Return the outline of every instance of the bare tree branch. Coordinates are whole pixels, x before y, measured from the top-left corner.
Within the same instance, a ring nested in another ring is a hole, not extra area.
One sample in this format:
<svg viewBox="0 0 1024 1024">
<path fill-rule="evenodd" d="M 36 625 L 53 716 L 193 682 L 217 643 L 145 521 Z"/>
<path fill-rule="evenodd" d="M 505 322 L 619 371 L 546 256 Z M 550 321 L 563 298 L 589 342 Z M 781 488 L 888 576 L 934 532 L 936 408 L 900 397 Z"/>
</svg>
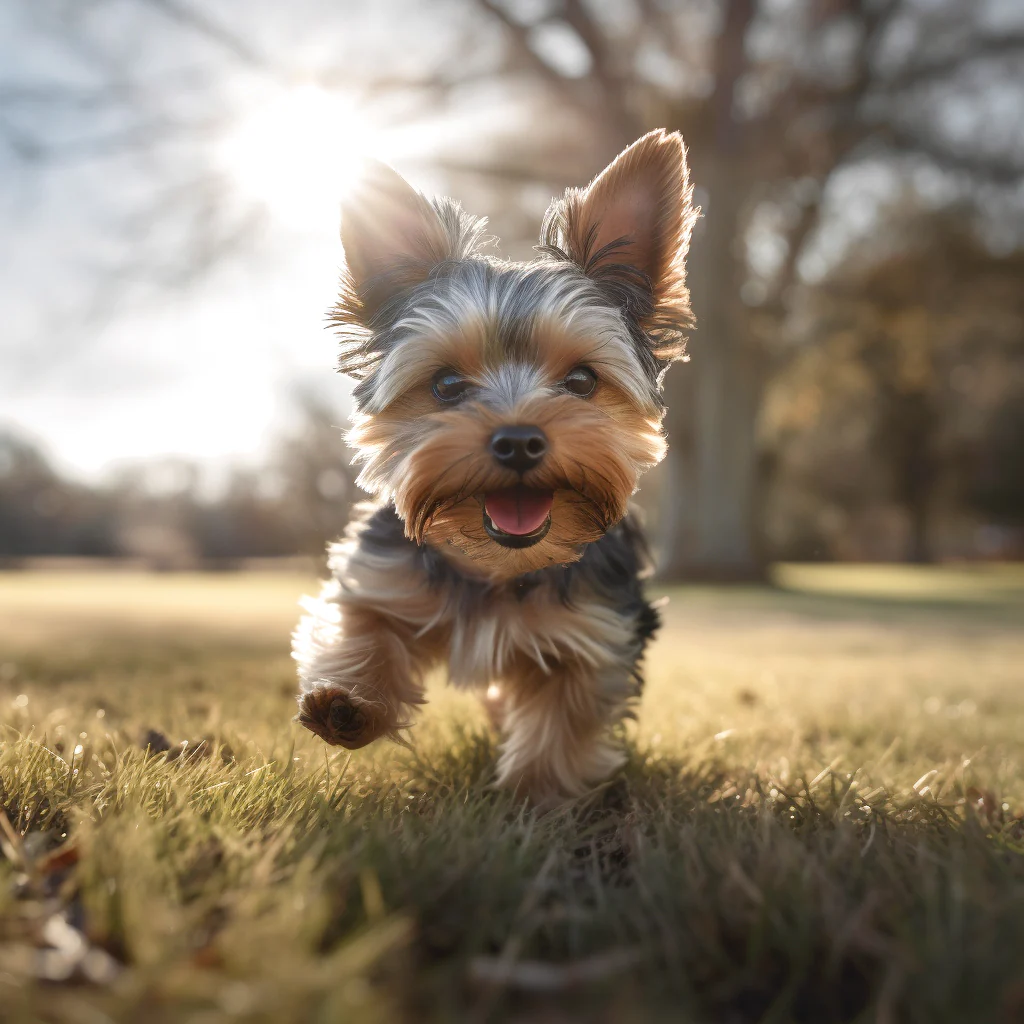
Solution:
<svg viewBox="0 0 1024 1024">
<path fill-rule="evenodd" d="M 494 0 L 476 0 L 477 5 L 496 19 L 503 26 L 507 38 L 512 45 L 515 55 L 521 63 L 534 72 L 563 99 L 578 109 L 589 111 L 588 107 L 570 81 L 560 74 L 539 56 L 530 44 L 530 26 L 521 23 L 512 18 L 504 8 Z"/>
<path fill-rule="evenodd" d="M 236 60 L 248 67 L 266 72 L 279 73 L 280 69 L 276 68 L 264 55 L 260 53 L 245 40 L 205 15 L 184 0 L 143 0 L 151 7 L 217 45 Z"/>
<path fill-rule="evenodd" d="M 879 133 L 892 152 L 906 156 L 915 156 L 927 159 L 942 169 L 954 172 L 965 173 L 979 180 L 999 185 L 1019 185 L 1024 178 L 1024 162 L 992 154 L 980 154 L 951 148 L 940 141 L 894 127 L 888 127 Z"/>
<path fill-rule="evenodd" d="M 781 316 L 787 312 L 786 295 L 796 281 L 796 269 L 807 240 L 818 223 L 821 207 L 821 192 L 819 188 L 813 199 L 802 204 L 798 220 L 787 238 L 787 251 L 786 256 L 777 274 L 772 296 L 766 303 L 759 307 L 759 311 L 771 312 Z"/>
<path fill-rule="evenodd" d="M 891 76 L 880 76 L 874 86 L 879 90 L 889 91 L 910 88 L 944 79 L 973 64 L 1006 56 L 1024 56 L 1024 33 L 1007 33 L 999 36 L 984 36 L 974 39 L 967 49 L 959 48 L 959 52 L 940 53 L 910 64 Z"/>
<path fill-rule="evenodd" d="M 601 92 L 601 106 L 609 112 L 621 137 L 622 144 L 631 141 L 640 128 L 635 118 L 630 115 L 625 103 L 626 94 L 625 85 L 611 56 L 608 39 L 593 17 L 580 0 L 565 0 L 563 16 L 565 21 L 575 32 L 586 47 L 591 59 L 591 70 L 587 77 L 589 84 Z"/>
<path fill-rule="evenodd" d="M 545 168 L 533 163 L 516 166 L 505 161 L 491 162 L 464 160 L 453 158 L 441 158 L 430 161 L 430 166 L 439 170 L 456 174 L 467 174 L 482 178 L 511 184 L 526 185 L 542 185 L 549 186 L 553 189 L 565 188 L 567 175 L 564 165 L 557 168 Z"/>
</svg>

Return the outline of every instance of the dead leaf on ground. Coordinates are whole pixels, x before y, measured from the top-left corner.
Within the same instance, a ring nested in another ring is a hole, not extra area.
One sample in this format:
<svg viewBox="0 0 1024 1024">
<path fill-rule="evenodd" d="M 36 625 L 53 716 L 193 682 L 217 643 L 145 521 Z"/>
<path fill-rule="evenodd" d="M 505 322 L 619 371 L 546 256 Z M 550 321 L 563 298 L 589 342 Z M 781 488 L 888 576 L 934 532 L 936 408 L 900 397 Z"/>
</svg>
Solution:
<svg viewBox="0 0 1024 1024">
<path fill-rule="evenodd" d="M 106 951 L 91 944 L 83 933 L 69 923 L 64 913 L 57 913 L 47 917 L 40 927 L 35 945 L 13 944 L 0 948 L 0 958 L 11 972 L 55 983 L 82 980 L 98 985 L 111 985 L 120 975 L 124 968 Z"/>
<path fill-rule="evenodd" d="M 172 745 L 170 740 L 160 731 L 153 729 L 147 729 L 140 735 L 139 746 L 143 749 L 149 751 L 151 755 L 155 755 L 169 751 Z"/>
<path fill-rule="evenodd" d="M 138 745 L 149 752 L 150 756 L 165 754 L 166 762 L 173 762 L 183 757 L 191 759 L 210 757 L 216 750 L 225 764 L 234 761 L 234 752 L 228 744 L 217 741 L 216 737 L 210 735 L 173 742 L 161 731 L 154 729 L 147 729 L 141 735 Z"/>
</svg>

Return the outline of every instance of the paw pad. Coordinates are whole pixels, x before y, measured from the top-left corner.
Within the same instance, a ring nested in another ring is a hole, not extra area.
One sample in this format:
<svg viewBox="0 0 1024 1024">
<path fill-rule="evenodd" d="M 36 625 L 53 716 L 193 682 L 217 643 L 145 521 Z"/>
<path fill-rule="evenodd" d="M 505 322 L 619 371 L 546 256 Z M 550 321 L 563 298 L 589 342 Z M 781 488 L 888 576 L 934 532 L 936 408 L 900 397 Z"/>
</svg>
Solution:
<svg viewBox="0 0 1024 1024">
<path fill-rule="evenodd" d="M 332 701 L 328 715 L 331 728 L 340 736 L 357 738 L 367 726 L 367 719 L 363 712 L 352 704 L 346 697 L 337 697 Z"/>
<path fill-rule="evenodd" d="M 295 720 L 330 744 L 355 749 L 365 745 L 375 739 L 386 730 L 381 723 L 368 712 L 366 706 L 356 702 L 349 695 L 331 687 L 322 687 L 302 694 L 299 699 L 299 712 Z"/>
</svg>

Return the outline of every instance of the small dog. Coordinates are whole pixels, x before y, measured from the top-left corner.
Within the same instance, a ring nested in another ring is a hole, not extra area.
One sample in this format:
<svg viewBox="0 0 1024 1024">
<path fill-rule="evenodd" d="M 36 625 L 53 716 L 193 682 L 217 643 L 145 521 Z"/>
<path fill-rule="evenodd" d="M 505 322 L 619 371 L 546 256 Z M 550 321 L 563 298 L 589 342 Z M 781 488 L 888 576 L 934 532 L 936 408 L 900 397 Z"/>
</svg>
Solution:
<svg viewBox="0 0 1024 1024">
<path fill-rule="evenodd" d="M 659 619 L 641 590 L 646 563 L 644 539 L 626 509 L 641 474 L 664 458 L 662 383 L 667 365 L 682 356 L 691 317 L 684 262 L 695 218 L 682 138 L 659 129 L 626 148 L 586 189 L 569 189 L 545 214 L 537 260 L 513 264 L 479 254 L 486 221 L 468 216 L 453 199 L 427 200 L 389 167 L 375 163 L 342 210 L 343 270 L 340 299 L 331 317 L 341 336 L 340 370 L 358 379 L 351 442 L 363 467 L 358 483 L 377 498 L 329 551 L 330 578 L 295 632 L 293 648 L 301 683 L 297 721 L 330 743 L 354 749 L 407 728 L 424 697 L 424 673 L 443 662 L 456 686 L 486 688 L 492 717 L 503 733 L 496 779 L 544 805 L 581 794 L 625 761 L 612 733 L 641 691 L 640 660 Z"/>
</svg>

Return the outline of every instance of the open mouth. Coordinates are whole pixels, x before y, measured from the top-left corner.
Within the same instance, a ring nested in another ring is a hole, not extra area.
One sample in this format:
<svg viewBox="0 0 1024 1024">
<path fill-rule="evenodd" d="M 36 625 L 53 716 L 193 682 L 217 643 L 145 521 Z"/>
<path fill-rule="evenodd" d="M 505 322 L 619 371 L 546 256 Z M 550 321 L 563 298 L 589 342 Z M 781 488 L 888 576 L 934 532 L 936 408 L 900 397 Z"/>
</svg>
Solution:
<svg viewBox="0 0 1024 1024">
<path fill-rule="evenodd" d="M 497 543 L 508 548 L 526 548 L 541 541 L 550 529 L 553 491 L 517 486 L 487 493 L 484 498 L 483 524 L 488 536 Z"/>
</svg>

